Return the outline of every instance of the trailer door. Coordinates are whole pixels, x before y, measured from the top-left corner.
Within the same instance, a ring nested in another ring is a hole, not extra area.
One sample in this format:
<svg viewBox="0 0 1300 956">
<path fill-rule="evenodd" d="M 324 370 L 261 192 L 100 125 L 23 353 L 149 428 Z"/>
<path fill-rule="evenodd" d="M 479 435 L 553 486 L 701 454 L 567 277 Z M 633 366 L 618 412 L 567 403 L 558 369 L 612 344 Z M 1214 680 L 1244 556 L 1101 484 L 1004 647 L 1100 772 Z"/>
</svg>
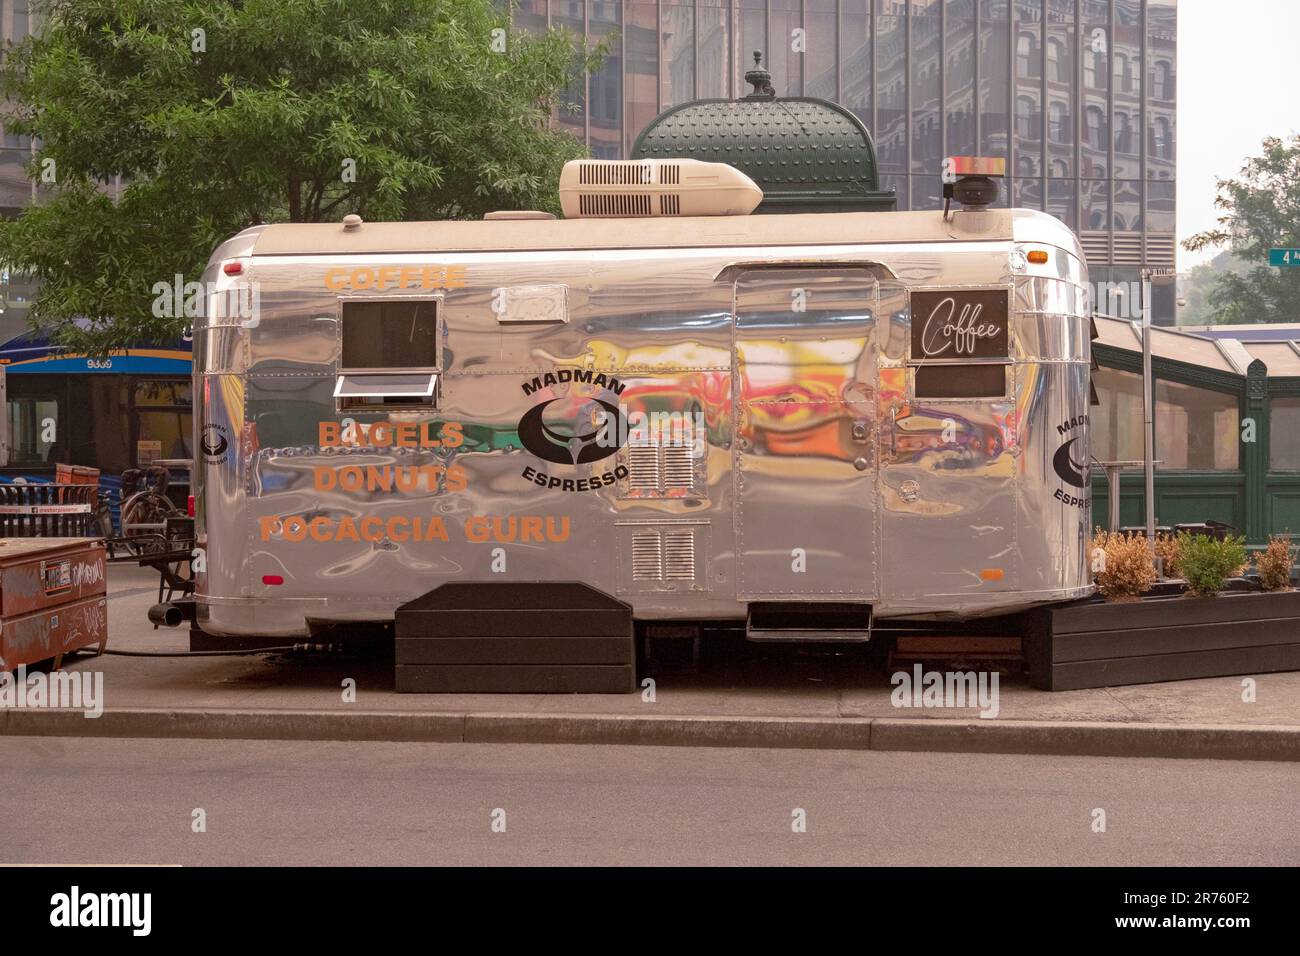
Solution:
<svg viewBox="0 0 1300 956">
<path fill-rule="evenodd" d="M 891 606 L 939 606 L 956 611 L 987 601 L 986 594 L 1017 587 L 1017 515 L 1015 379 L 1017 368 L 1012 361 L 1009 285 L 921 287 L 881 285 L 880 313 L 890 316 L 890 345 L 880 364 L 881 531 L 888 552 L 883 585 Z"/>
<path fill-rule="evenodd" d="M 752 269 L 740 272 L 735 283 L 734 367 L 735 437 L 733 448 L 738 600 L 871 601 L 877 597 L 877 429 L 875 420 L 876 336 L 876 272 L 872 267 L 818 267 Z"/>
</svg>

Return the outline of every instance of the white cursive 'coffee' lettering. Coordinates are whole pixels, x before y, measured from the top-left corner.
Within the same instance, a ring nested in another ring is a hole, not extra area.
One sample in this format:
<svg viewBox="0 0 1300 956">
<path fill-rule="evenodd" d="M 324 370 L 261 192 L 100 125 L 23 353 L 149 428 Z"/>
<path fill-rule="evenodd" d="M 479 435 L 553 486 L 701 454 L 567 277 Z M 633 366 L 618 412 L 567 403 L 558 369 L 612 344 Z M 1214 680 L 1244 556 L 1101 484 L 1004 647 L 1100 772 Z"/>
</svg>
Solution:
<svg viewBox="0 0 1300 956">
<path fill-rule="evenodd" d="M 1001 331 L 999 324 L 980 321 L 979 317 L 983 308 L 982 304 L 965 303 L 954 321 L 956 303 L 954 297 L 946 297 L 937 304 L 926 320 L 922 331 L 921 344 L 925 357 L 937 357 L 952 349 L 955 356 L 974 355 L 978 339 L 991 339 L 997 337 Z"/>
</svg>

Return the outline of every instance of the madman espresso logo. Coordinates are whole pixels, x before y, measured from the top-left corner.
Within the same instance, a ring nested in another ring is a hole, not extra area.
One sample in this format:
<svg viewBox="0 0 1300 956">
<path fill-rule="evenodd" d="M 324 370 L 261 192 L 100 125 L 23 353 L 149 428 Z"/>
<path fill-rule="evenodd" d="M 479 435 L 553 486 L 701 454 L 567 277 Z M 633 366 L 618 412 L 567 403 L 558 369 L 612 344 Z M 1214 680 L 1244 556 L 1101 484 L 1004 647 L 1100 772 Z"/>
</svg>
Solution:
<svg viewBox="0 0 1300 956">
<path fill-rule="evenodd" d="M 200 438 L 200 446 L 206 461 L 211 464 L 221 464 L 225 462 L 229 443 L 224 426 L 216 424 L 207 424 L 203 429 Z"/>
<path fill-rule="evenodd" d="M 584 434 L 567 434 L 563 427 L 572 421 L 566 416 L 562 425 L 555 427 L 546 423 L 545 414 L 552 405 L 568 403 L 569 399 L 552 399 L 534 407 L 524 415 L 519 424 L 518 431 L 521 442 L 527 450 L 543 460 L 557 464 L 572 465 L 592 463 L 608 457 L 617 451 L 617 447 L 609 448 L 599 440 L 605 422 L 620 420 L 619 408 L 599 399 L 592 400 L 605 413 L 592 415 L 602 419 L 602 423 Z M 580 414 L 576 424 L 581 425 L 582 419 Z"/>
<path fill-rule="evenodd" d="M 627 431 L 620 408 L 615 402 L 626 386 L 616 378 L 586 369 L 559 369 L 522 383 L 523 394 L 530 396 L 559 385 L 582 383 L 601 390 L 598 397 L 567 396 L 545 399 L 528 410 L 518 424 L 519 440 L 526 450 L 538 458 L 555 465 L 572 468 L 602 461 L 614 455 L 626 440 Z M 556 476 L 529 466 L 521 474 L 528 481 L 541 487 L 566 491 L 589 491 L 612 485 L 627 474 L 626 466 L 619 466 L 585 478 Z"/>
<path fill-rule="evenodd" d="M 1058 435 L 1064 440 L 1053 455 L 1053 469 L 1062 482 L 1081 490 L 1088 488 L 1088 465 L 1085 457 L 1082 462 L 1075 459 L 1082 456 L 1078 450 L 1078 444 L 1084 436 L 1082 432 L 1088 427 L 1088 414 L 1073 417 L 1057 426 Z M 1082 508 L 1089 508 L 1090 498 L 1086 495 L 1080 496 L 1058 487 L 1052 496 L 1067 505 Z"/>
</svg>

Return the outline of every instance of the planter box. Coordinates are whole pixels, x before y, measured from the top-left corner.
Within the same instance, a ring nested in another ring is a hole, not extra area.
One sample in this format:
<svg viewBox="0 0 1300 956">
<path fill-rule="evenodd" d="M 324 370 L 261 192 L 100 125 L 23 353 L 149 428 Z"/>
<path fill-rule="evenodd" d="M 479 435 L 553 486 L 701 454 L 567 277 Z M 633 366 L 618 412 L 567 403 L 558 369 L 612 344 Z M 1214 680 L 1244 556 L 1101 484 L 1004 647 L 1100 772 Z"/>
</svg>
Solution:
<svg viewBox="0 0 1300 956">
<path fill-rule="evenodd" d="M 1183 596 L 1150 597 L 1134 603 L 1110 603 L 1096 598 L 1027 613 L 1024 650 L 1031 685 L 1039 689 L 1064 690 L 1300 669 L 1300 591 L 1278 592 L 1229 593 L 1210 598 Z"/>
</svg>

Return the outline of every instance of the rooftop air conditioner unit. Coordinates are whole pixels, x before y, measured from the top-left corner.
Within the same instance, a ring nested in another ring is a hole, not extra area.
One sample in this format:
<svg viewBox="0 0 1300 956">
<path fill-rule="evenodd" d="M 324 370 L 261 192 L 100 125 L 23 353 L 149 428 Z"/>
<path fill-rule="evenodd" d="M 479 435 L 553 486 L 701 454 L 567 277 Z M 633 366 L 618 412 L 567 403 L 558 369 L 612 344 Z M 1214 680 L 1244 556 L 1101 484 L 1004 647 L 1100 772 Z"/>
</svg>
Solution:
<svg viewBox="0 0 1300 956">
<path fill-rule="evenodd" d="M 718 216 L 748 215 L 763 199 L 762 191 L 751 178 L 730 165 L 688 159 L 619 160 L 576 160 L 566 163 L 561 174 L 559 192 L 565 218 L 604 218 Z"/>
</svg>

